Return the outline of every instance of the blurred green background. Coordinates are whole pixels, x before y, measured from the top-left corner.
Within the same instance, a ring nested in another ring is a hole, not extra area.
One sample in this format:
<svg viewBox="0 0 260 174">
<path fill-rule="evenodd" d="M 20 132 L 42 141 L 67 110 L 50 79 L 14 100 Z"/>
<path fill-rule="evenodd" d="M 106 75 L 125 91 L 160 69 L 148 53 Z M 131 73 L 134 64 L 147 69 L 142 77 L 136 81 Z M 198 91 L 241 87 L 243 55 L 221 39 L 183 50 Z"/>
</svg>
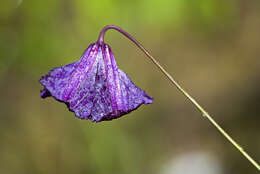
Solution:
<svg viewBox="0 0 260 174">
<path fill-rule="evenodd" d="M 49 174 L 56 173 L 69 174 L 73 173 L 110 174 L 202 174 L 257 173 L 256 169 L 232 146 L 220 134 L 164 77 L 137 47 L 116 31 L 107 31 L 105 40 L 112 48 L 119 65 L 132 79 L 135 83 L 155 99 L 154 104 L 141 107 L 137 110 L 119 119 L 97 124 L 75 118 L 73 113 L 69 112 L 65 105 L 50 98 L 44 100 L 39 97 L 42 87 L 38 82 L 39 78 L 54 67 L 61 66 L 77 60 L 90 43 L 95 42 L 102 27 L 109 24 L 118 25 L 136 37 L 179 82 L 189 92 L 198 100 L 224 129 L 229 133 L 258 161 L 260 160 L 260 88 L 260 0 L 230 0 L 139 0 L 124 1 L 116 0 L 80 0 L 76 1 L 62 0 L 4 0 L 0 6 L 0 92 L 0 173 L 9 174 Z"/>
</svg>

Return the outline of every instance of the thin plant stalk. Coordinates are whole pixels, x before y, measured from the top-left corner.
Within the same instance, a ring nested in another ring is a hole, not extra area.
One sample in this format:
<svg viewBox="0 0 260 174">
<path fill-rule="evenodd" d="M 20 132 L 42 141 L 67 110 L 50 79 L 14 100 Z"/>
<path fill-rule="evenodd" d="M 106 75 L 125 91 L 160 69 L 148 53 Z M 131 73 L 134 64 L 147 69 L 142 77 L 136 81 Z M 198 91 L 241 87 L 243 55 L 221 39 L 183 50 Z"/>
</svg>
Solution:
<svg viewBox="0 0 260 174">
<path fill-rule="evenodd" d="M 117 26 L 111 25 L 109 25 L 104 27 L 100 33 L 97 43 L 102 44 L 104 43 L 104 35 L 107 30 L 112 29 L 119 31 L 121 33 L 133 42 L 134 42 L 136 46 L 140 48 L 147 56 L 160 70 L 170 81 L 184 96 L 194 104 L 196 108 L 200 111 L 203 116 L 207 118 L 210 122 L 233 146 L 238 149 L 239 152 L 244 156 L 245 156 L 248 161 L 256 167 L 256 169 L 260 171 L 260 167 L 258 163 L 230 136 L 227 132 L 223 130 L 219 124 L 212 118 L 200 104 L 180 86 L 177 82 L 160 64 L 135 38 L 131 35 Z"/>
</svg>

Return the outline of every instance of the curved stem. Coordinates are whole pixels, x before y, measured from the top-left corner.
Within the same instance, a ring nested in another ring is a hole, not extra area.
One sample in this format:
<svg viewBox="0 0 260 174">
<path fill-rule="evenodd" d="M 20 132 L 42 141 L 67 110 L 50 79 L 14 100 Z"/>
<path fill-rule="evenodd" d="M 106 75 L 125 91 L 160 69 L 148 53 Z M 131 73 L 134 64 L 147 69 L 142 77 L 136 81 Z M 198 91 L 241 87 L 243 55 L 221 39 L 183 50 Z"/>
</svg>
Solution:
<svg viewBox="0 0 260 174">
<path fill-rule="evenodd" d="M 210 121 L 210 123 L 214 125 L 217 129 L 232 145 L 238 149 L 241 154 L 245 156 L 248 160 L 250 162 L 259 170 L 260 170 L 260 166 L 259 165 L 244 149 L 223 130 L 219 124 L 215 122 L 215 121 L 198 102 L 185 91 L 173 78 L 159 63 L 135 38 L 125 31 L 120 28 L 121 27 L 111 25 L 105 26 L 100 33 L 97 43 L 102 44 L 104 43 L 104 35 L 106 31 L 110 29 L 114 29 L 118 31 L 128 38 L 129 39 L 136 44 L 136 46 L 140 48 L 160 70 L 170 81 L 186 98 L 192 102 L 195 106 L 202 114 L 204 116 Z"/>
</svg>

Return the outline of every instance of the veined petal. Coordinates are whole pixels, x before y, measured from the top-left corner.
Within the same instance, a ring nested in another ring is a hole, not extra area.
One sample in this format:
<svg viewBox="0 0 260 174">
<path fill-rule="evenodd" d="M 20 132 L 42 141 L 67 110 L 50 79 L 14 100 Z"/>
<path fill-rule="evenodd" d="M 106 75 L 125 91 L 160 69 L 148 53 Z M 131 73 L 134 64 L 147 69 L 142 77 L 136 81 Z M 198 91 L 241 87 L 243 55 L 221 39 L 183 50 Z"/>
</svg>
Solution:
<svg viewBox="0 0 260 174">
<path fill-rule="evenodd" d="M 44 87 L 44 88 L 41 92 L 41 97 L 44 98 L 49 96 L 53 96 L 55 99 L 59 100 L 63 100 L 62 95 L 69 80 L 75 68 L 78 64 L 78 62 L 74 62 L 76 63 L 69 64 L 65 66 L 59 67 L 53 69 L 46 75 L 42 77 L 39 81 Z"/>
<path fill-rule="evenodd" d="M 138 108 L 142 104 L 149 104 L 153 102 L 152 98 L 148 96 L 145 92 L 133 84 L 129 77 L 121 70 L 117 66 L 114 56 L 109 46 L 105 44 L 99 45 L 97 42 L 89 46 L 79 61 L 65 66 L 53 69 L 46 75 L 41 78 L 40 82 L 44 87 L 41 93 L 42 98 L 52 96 L 59 101 L 66 103 L 70 111 L 74 112 L 77 117 L 83 119 L 89 119 L 97 122 L 105 120 L 109 120 L 120 117 Z"/>
</svg>

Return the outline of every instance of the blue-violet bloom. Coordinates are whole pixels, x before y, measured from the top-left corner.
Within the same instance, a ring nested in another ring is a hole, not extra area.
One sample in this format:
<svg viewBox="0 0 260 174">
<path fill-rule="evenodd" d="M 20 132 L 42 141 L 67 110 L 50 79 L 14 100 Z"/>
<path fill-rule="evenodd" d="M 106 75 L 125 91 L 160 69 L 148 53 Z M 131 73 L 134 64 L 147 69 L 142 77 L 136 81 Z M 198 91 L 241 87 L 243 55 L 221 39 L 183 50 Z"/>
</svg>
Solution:
<svg viewBox="0 0 260 174">
<path fill-rule="evenodd" d="M 150 104 L 154 101 L 144 91 L 137 87 L 123 71 L 118 68 L 115 58 L 109 46 L 105 43 L 101 44 L 97 42 L 90 45 L 86 50 L 79 61 L 60 67 L 52 69 L 49 73 L 41 78 L 40 83 L 45 87 L 41 92 L 41 97 L 44 98 L 51 96 L 57 100 L 66 104 L 70 111 L 74 112 L 76 116 L 81 119 L 89 119 L 93 122 L 97 122 L 115 119 L 136 109 L 142 104 Z"/>
</svg>

